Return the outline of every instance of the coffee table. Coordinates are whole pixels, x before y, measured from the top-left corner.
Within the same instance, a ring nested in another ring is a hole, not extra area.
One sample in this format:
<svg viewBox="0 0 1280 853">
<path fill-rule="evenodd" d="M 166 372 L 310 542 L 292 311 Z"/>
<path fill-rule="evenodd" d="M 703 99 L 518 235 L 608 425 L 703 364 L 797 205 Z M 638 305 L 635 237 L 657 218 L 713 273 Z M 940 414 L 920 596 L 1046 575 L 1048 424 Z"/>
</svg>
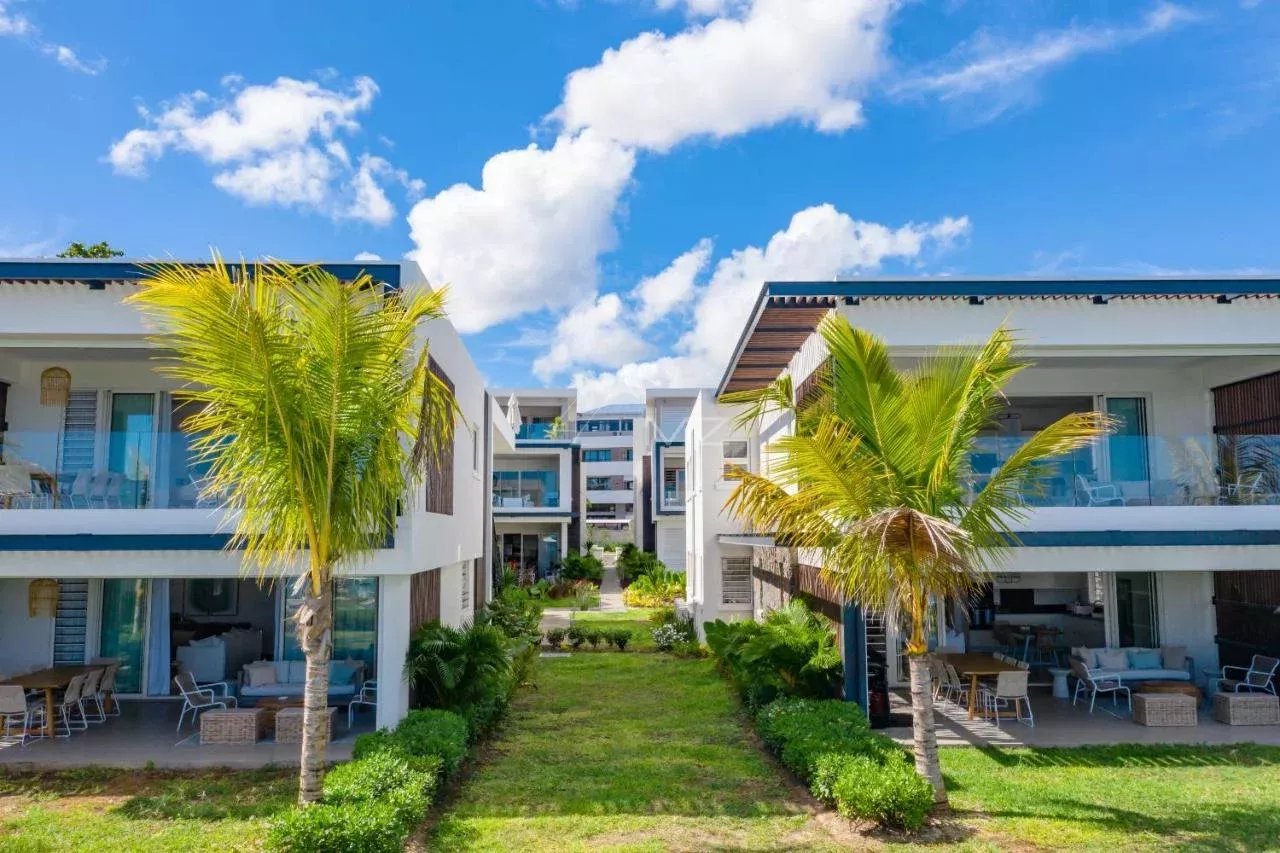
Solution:
<svg viewBox="0 0 1280 853">
<path fill-rule="evenodd" d="M 1146 681 L 1136 684 L 1132 689 L 1132 694 L 1179 694 L 1191 697 L 1199 703 L 1203 700 L 1203 693 L 1199 687 L 1189 682 L 1179 681 Z"/>
<path fill-rule="evenodd" d="M 266 721 L 268 726 L 274 726 L 277 713 L 286 708 L 301 708 L 304 704 L 304 696 L 280 696 L 278 697 L 264 697 L 256 700 L 254 706 L 266 710 Z"/>
</svg>

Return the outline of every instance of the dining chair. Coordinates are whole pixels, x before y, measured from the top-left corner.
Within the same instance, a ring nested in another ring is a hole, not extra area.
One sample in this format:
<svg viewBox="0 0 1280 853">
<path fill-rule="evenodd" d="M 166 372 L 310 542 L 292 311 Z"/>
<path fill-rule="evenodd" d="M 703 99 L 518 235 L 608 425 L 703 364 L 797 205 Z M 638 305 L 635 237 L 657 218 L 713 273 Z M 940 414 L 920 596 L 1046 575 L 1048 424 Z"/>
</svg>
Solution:
<svg viewBox="0 0 1280 853">
<path fill-rule="evenodd" d="M 943 697 L 962 705 L 967 705 L 968 697 L 968 686 L 961 678 L 954 665 L 948 662 L 944 662 L 944 670 L 946 681 L 946 690 Z"/>
<path fill-rule="evenodd" d="M 1025 670 L 1000 671 L 993 686 L 983 686 L 981 690 L 983 708 L 990 716 L 998 728 L 1000 724 L 1000 711 L 1012 707 L 1016 719 L 1030 727 L 1034 727 L 1034 719 L 1028 693 L 1028 682 L 1029 672 Z M 1025 709 L 1025 719 L 1022 713 Z"/>
<path fill-rule="evenodd" d="M 44 707 L 42 703 L 29 701 L 23 687 L 15 685 L 0 685 L 0 720 L 3 726 L 0 738 L 9 743 L 14 742 L 15 723 L 17 727 L 17 743 L 24 747 L 28 741 L 44 736 L 40 734 L 31 734 L 38 726 L 42 727 L 44 720 Z"/>
<path fill-rule="evenodd" d="M 97 693 L 97 699 L 104 716 L 117 717 L 121 715 L 121 710 L 119 702 L 115 697 L 115 685 L 117 674 L 121 667 L 119 661 L 112 659 L 107 659 L 111 661 L 105 668 Z M 93 664 L 104 662 L 96 659 Z M 107 710 L 109 704 L 111 710 Z"/>
<path fill-rule="evenodd" d="M 73 731 L 80 731 L 88 729 L 88 722 L 84 715 L 84 710 L 81 702 L 84 685 L 87 679 L 87 674 L 81 674 L 72 678 L 60 699 L 54 708 L 56 717 L 55 726 L 60 722 L 66 733 L 55 736 L 69 738 Z M 80 714 L 79 722 L 75 719 L 74 714 Z"/>
<path fill-rule="evenodd" d="M 105 669 L 94 669 L 89 672 L 83 684 L 79 704 L 81 716 L 88 723 L 105 723 L 107 718 L 100 698 L 100 685 L 105 673 Z M 94 715 L 92 718 L 88 716 L 91 711 Z"/>
</svg>

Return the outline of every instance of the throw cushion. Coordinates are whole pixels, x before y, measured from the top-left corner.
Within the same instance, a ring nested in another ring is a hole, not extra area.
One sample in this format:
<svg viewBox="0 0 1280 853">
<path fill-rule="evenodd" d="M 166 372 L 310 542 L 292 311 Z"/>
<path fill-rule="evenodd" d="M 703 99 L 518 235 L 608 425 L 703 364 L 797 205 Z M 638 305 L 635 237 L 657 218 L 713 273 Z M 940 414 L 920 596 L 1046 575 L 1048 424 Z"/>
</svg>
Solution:
<svg viewBox="0 0 1280 853">
<path fill-rule="evenodd" d="M 1182 645 L 1171 645 L 1160 647 L 1163 667 L 1166 669 L 1186 669 L 1187 647 Z"/>
<path fill-rule="evenodd" d="M 1116 649 L 1096 649 L 1097 664 L 1099 669 L 1111 671 L 1122 670 L 1128 669 L 1128 656 L 1124 650 Z"/>
<path fill-rule="evenodd" d="M 337 661 L 330 662 L 330 684 L 339 684 L 347 682 L 351 680 L 355 673 L 355 669 L 349 665 L 345 663 Z"/>
<path fill-rule="evenodd" d="M 1139 670 L 1152 670 L 1161 669 L 1163 665 L 1161 653 L 1157 650 L 1130 650 L 1127 655 L 1130 669 Z"/>
<path fill-rule="evenodd" d="M 292 683 L 304 683 L 306 680 L 306 660 L 300 661 L 289 661 L 289 676 L 288 681 Z"/>
<path fill-rule="evenodd" d="M 281 684 L 290 683 L 289 670 L 290 662 L 286 660 L 278 660 L 274 662 L 276 678 L 275 676 L 276 683 Z"/>
<path fill-rule="evenodd" d="M 245 670 L 249 687 L 257 687 L 276 682 L 276 671 L 273 662 L 262 661 L 246 665 Z"/>
</svg>

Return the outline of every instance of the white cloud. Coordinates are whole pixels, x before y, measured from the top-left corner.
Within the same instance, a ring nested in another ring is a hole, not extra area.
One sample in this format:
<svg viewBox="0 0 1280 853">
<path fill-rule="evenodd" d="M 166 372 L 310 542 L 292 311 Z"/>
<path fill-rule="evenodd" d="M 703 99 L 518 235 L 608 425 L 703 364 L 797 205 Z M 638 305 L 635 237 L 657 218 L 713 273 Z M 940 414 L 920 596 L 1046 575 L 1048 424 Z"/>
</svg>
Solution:
<svg viewBox="0 0 1280 853">
<path fill-rule="evenodd" d="M 47 41 L 41 36 L 39 28 L 27 17 L 19 12 L 10 11 L 6 0 L 0 0 L 0 37 L 8 36 L 26 41 L 43 54 L 51 57 L 65 68 L 90 75 L 96 75 L 105 69 L 107 64 L 105 59 L 90 61 L 82 60 L 73 49 L 65 45 Z"/>
<path fill-rule="evenodd" d="M 916 261 L 928 247 L 945 250 L 970 232 L 968 217 L 947 217 L 932 223 L 904 225 L 896 228 L 854 219 L 827 203 L 796 212 L 785 229 L 775 233 L 763 247 L 751 246 L 737 250 L 717 263 L 708 285 L 698 290 L 693 327 L 676 343 L 673 354 L 655 360 L 629 363 L 610 371 L 578 371 L 573 378 L 583 408 L 642 397 L 645 387 L 664 386 L 714 385 L 720 378 L 763 283 L 770 280 L 822 280 L 878 268 L 885 260 Z"/>
<path fill-rule="evenodd" d="M 949 59 L 929 70 L 906 78 L 894 87 L 895 93 L 902 95 L 933 95 L 944 102 L 984 96 L 988 101 L 982 109 L 981 119 L 994 118 L 1011 108 L 1034 97 L 1036 82 L 1050 71 L 1087 54 L 1109 51 L 1163 34 L 1181 24 L 1196 20 L 1197 15 L 1184 7 L 1168 3 L 1160 3 L 1150 9 L 1137 23 L 1127 26 L 1102 26 L 1076 27 L 1041 33 L 1024 43 L 1011 43 L 984 32 L 957 48 Z"/>
<path fill-rule="evenodd" d="M 242 86 L 242 77 L 232 74 L 221 78 L 227 95 L 218 98 L 201 91 L 182 94 L 157 114 L 139 109 L 145 125 L 131 130 L 112 145 L 106 157 L 118 174 L 144 176 L 148 165 L 171 151 L 189 152 L 217 169 L 212 180 L 217 187 L 249 203 L 287 206 L 323 213 L 335 219 L 352 219 L 385 226 L 395 216 L 395 208 L 385 192 L 386 183 L 400 183 L 412 198 L 421 194 L 422 184 L 380 157 L 364 154 L 353 161 L 342 139 L 360 133 L 360 116 L 370 110 L 379 88 L 370 77 L 358 77 L 346 89 L 330 88 L 318 82 L 281 77 L 269 84 Z"/>
<path fill-rule="evenodd" d="M 378 254 L 366 251 L 361 251 L 354 256 L 353 260 L 358 261 L 363 261 L 372 262 L 381 261 L 382 257 Z"/>
<path fill-rule="evenodd" d="M 712 251 L 712 242 L 708 239 L 703 239 L 691 249 L 679 256 L 665 269 L 656 275 L 643 279 L 631 294 L 639 303 L 636 321 L 643 328 L 648 327 L 686 302 L 693 293 L 697 276 L 706 268 Z"/>
<path fill-rule="evenodd" d="M 655 7 L 661 11 L 668 11 L 682 9 L 689 17 L 711 17 L 724 14 L 736 6 L 744 5 L 747 0 L 655 0 Z"/>
<path fill-rule="evenodd" d="M 452 284 L 451 317 L 463 332 L 475 332 L 530 311 L 563 308 L 596 298 L 599 257 L 617 244 L 615 217 L 633 174 L 637 149 L 663 150 L 690 136 L 728 136 L 793 118 L 833 131 L 850 127 L 861 119 L 856 90 L 883 65 L 885 22 L 894 0 L 681 0 L 670 7 L 725 15 L 706 22 L 692 22 L 676 35 L 646 34 L 605 53 L 600 64 L 569 75 L 563 105 L 554 113 L 565 125 L 552 147 L 532 146 L 495 155 L 484 166 L 478 187 L 461 182 L 419 202 L 408 215 L 418 260 L 432 281 Z M 675 277 L 650 286 L 653 300 L 662 299 L 662 288 L 681 284 Z M 648 323 L 668 309 L 655 300 L 644 315 Z"/>
<path fill-rule="evenodd" d="M 571 132 L 588 127 L 624 145 L 664 151 L 693 136 L 723 138 L 790 120 L 807 122 L 822 132 L 840 132 L 863 122 L 860 96 L 867 83 L 883 69 L 887 19 L 897 4 L 891 0 L 756 0 L 749 4 L 708 4 L 726 14 L 669 36 L 656 32 L 644 33 L 605 53 L 598 64 L 569 74 L 561 106 L 551 114 Z"/>
<path fill-rule="evenodd" d="M 613 216 L 634 169 L 634 153 L 587 131 L 575 136 L 561 136 L 551 148 L 531 147 L 496 154 L 484 165 L 479 188 L 459 183 L 417 203 L 408 216 L 415 246 L 414 256 L 432 282 L 451 284 L 450 317 L 462 332 L 474 332 L 532 310 L 570 306 L 596 292 L 598 255 L 613 248 L 617 238 Z"/>
<path fill-rule="evenodd" d="M 534 361 L 532 367 L 534 374 L 544 381 L 549 381 L 555 376 L 575 364 L 586 362 L 615 368 L 647 354 L 650 346 L 633 331 L 624 312 L 624 303 L 618 294 L 610 293 L 592 299 L 575 307 L 560 320 L 553 335 L 554 342 L 546 353 Z"/>
</svg>

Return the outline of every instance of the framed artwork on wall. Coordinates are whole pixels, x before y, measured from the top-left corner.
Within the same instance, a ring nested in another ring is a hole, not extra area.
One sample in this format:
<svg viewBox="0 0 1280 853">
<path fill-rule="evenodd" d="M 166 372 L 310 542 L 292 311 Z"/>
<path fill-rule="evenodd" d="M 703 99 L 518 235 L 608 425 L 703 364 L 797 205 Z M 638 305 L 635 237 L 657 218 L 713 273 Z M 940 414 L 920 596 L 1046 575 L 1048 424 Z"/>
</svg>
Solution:
<svg viewBox="0 0 1280 853">
<path fill-rule="evenodd" d="M 238 609 L 238 581 L 231 579 L 188 579 L 185 583 L 184 614 L 191 616 L 235 616 Z"/>
</svg>

